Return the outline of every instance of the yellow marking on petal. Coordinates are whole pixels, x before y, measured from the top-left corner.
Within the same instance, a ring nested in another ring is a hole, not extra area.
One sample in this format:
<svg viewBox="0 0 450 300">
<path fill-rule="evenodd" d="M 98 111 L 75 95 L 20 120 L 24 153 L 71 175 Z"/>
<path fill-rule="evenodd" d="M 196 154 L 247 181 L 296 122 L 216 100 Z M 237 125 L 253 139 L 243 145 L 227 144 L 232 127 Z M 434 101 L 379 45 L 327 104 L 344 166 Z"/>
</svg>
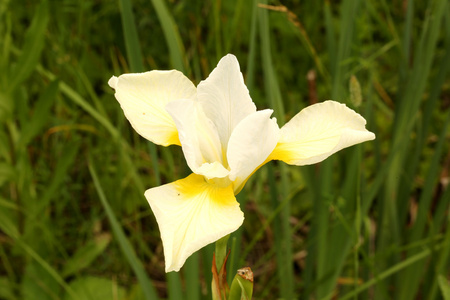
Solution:
<svg viewBox="0 0 450 300">
<path fill-rule="evenodd" d="M 181 143 L 179 139 L 178 131 L 174 131 L 176 132 L 172 132 L 167 138 L 167 143 L 171 145 L 176 145 L 181 146 Z"/>
<path fill-rule="evenodd" d="M 285 162 L 289 164 L 294 161 L 301 159 L 306 159 L 318 153 L 331 151 L 333 148 L 339 141 L 340 136 L 336 135 L 335 137 L 328 137 L 323 139 L 319 139 L 304 141 L 296 141 L 288 143 L 278 143 L 274 150 L 268 157 L 272 160 L 280 160 Z"/>
<path fill-rule="evenodd" d="M 206 196 L 212 201 L 216 203 L 223 204 L 230 204 L 235 202 L 234 195 L 230 187 L 231 181 L 229 185 L 215 184 L 210 184 L 214 181 L 210 181 L 211 183 L 205 181 L 204 177 L 196 175 L 194 176 L 190 175 L 184 180 L 180 180 L 175 182 L 177 191 L 186 198 L 192 198 L 199 197 L 199 195 Z"/>
<path fill-rule="evenodd" d="M 263 166 L 267 163 L 275 159 L 273 159 L 270 154 L 269 157 L 261 164 L 256 168 L 254 170 L 250 175 L 246 178 L 237 186 L 234 184 L 242 179 L 239 177 L 237 177 L 233 183 L 234 196 L 235 195 L 237 195 L 243 188 L 251 176 Z"/>
</svg>

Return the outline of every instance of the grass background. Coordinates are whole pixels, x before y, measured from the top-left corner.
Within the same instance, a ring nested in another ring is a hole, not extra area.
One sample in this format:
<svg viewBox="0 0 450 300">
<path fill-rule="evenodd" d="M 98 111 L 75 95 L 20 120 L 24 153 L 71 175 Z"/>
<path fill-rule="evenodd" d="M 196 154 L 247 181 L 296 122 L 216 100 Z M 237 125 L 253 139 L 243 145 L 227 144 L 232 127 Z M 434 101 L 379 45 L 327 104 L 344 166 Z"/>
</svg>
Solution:
<svg viewBox="0 0 450 300">
<path fill-rule="evenodd" d="M 237 197 L 246 216 L 243 226 L 230 237 L 229 277 L 233 277 L 237 268 L 249 265 L 255 274 L 255 299 L 450 299 L 449 277 L 450 261 L 449 183 L 450 29 L 450 4 L 444 0 L 416 1 L 355 1 L 276 1 L 98 0 L 1 0 L 0 11 L 0 299 L 210 299 L 212 244 L 193 255 L 179 273 L 165 274 L 162 247 L 155 219 L 143 196 L 145 189 L 185 177 L 189 172 L 179 147 L 157 147 L 138 136 L 127 122 L 106 81 L 113 75 L 156 69 L 180 69 L 197 84 L 206 77 L 225 53 L 235 53 L 257 109 L 273 108 L 280 126 L 308 104 L 329 99 L 340 100 L 366 117 L 368 129 L 376 133 L 378 139 L 344 150 L 316 166 L 296 167 L 273 162 L 261 168 Z M 361 85 L 362 105 L 354 107 L 349 86 L 351 76 L 355 76 Z"/>
</svg>

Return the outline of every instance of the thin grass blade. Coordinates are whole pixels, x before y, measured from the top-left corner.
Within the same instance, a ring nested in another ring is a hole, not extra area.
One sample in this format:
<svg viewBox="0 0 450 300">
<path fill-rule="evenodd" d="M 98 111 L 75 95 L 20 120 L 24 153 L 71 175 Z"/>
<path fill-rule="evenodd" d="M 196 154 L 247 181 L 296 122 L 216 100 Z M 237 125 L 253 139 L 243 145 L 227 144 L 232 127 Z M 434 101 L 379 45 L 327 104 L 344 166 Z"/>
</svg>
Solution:
<svg viewBox="0 0 450 300">
<path fill-rule="evenodd" d="M 139 282 L 147 300 L 152 300 L 159 299 L 153 284 L 148 277 L 142 263 L 136 255 L 122 228 L 108 202 L 102 188 L 95 170 L 90 160 L 88 166 L 88 167 L 102 205 L 106 213 L 112 229 L 122 251 L 135 274 Z"/>
</svg>

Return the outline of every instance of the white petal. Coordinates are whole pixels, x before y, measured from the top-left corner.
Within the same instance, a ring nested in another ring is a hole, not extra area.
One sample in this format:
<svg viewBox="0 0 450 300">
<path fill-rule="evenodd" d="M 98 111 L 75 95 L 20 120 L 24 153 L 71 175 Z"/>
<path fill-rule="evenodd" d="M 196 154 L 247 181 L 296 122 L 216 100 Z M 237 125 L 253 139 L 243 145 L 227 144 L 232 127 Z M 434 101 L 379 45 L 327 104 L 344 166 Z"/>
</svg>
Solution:
<svg viewBox="0 0 450 300">
<path fill-rule="evenodd" d="M 166 109 L 173 119 L 179 132 L 179 137 L 186 160 L 189 166 L 194 173 L 207 176 L 208 178 L 228 176 L 229 171 L 222 165 L 223 157 L 223 152 L 215 126 L 205 115 L 199 103 L 193 100 L 180 100 L 173 101 L 166 106 Z"/>
<path fill-rule="evenodd" d="M 178 271 L 190 255 L 205 246 L 237 230 L 243 222 L 244 217 L 235 198 L 231 185 L 223 188 L 206 183 L 201 175 L 192 174 L 186 178 L 166 185 L 146 190 L 145 195 L 155 215 L 160 231 L 164 249 L 166 272 Z"/>
<path fill-rule="evenodd" d="M 229 175 L 230 171 L 223 166 L 221 162 L 216 161 L 212 163 L 204 163 L 194 172 L 197 174 L 205 176 L 208 179 L 217 178 L 221 178 L 225 177 Z"/>
<path fill-rule="evenodd" d="M 239 192 L 248 177 L 264 163 L 275 147 L 279 139 L 279 128 L 275 119 L 271 119 L 272 110 L 269 109 L 256 112 L 248 116 L 237 125 L 232 134 L 229 141 L 227 153 L 228 163 L 230 167 L 230 180 L 234 181 L 234 191 Z"/>
<path fill-rule="evenodd" d="M 343 104 L 333 101 L 325 101 L 325 102 L 309 106 L 301 111 L 281 128 L 281 136 L 279 142 L 270 158 L 284 161 L 289 164 L 300 165 L 307 165 L 316 163 L 325 159 L 334 153 L 344 148 L 366 141 L 375 139 L 375 135 L 371 132 L 367 131 L 365 127 L 366 121 L 363 117 Z"/>
<path fill-rule="evenodd" d="M 255 112 L 256 108 L 250 97 L 249 92 L 244 83 L 243 77 L 240 71 L 239 64 L 235 56 L 228 54 L 220 60 L 216 68 L 211 73 L 208 78 L 200 83 L 197 88 L 198 94 L 198 99 L 201 103 L 207 117 L 214 122 L 218 130 L 223 149 L 227 149 L 228 140 L 233 130 L 240 121 L 250 114 Z"/>
<path fill-rule="evenodd" d="M 165 146 L 173 144 L 179 145 L 178 133 L 174 122 L 165 109 L 166 104 L 174 100 L 181 99 L 194 99 L 196 96 L 196 89 L 192 82 L 179 71 L 173 70 L 171 71 L 152 71 L 143 73 L 131 74 L 125 74 L 118 77 L 113 76 L 108 83 L 116 91 L 115 96 L 124 112 L 126 117 L 137 132 L 145 138 L 157 144 Z"/>
</svg>

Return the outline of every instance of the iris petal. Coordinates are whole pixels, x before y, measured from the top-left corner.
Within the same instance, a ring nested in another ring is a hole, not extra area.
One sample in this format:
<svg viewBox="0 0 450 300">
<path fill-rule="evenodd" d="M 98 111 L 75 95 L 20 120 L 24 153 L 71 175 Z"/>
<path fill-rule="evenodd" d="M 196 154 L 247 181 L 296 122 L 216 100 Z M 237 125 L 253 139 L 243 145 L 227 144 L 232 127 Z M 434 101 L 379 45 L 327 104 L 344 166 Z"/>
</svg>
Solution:
<svg viewBox="0 0 450 300">
<path fill-rule="evenodd" d="M 248 116 L 237 125 L 230 138 L 227 152 L 228 162 L 231 170 L 230 175 L 230 180 L 234 182 L 234 189 L 236 193 L 240 190 L 248 177 L 264 163 L 277 144 L 279 137 L 279 128 L 275 119 L 271 119 L 272 110 L 268 109 L 266 110 L 258 111 Z"/>
<path fill-rule="evenodd" d="M 198 94 L 198 99 L 202 106 L 206 115 L 216 126 L 223 149 L 227 149 L 228 141 L 232 132 L 239 122 L 247 116 L 256 111 L 256 107 L 251 98 L 248 90 L 245 85 L 238 61 L 234 55 L 228 54 L 221 59 L 216 67 L 211 73 L 208 78 L 200 83 L 197 88 Z"/>
<path fill-rule="evenodd" d="M 184 179 L 168 184 L 147 190 L 145 195 L 155 215 L 161 234 L 164 250 L 166 272 L 179 270 L 190 255 L 205 246 L 237 230 L 243 222 L 244 217 L 234 196 L 232 186 L 220 187 L 207 183 L 202 176 L 192 174 Z"/>
<path fill-rule="evenodd" d="M 170 71 L 152 71 L 143 73 L 125 74 L 118 77 L 113 76 L 108 82 L 111 87 L 115 89 L 115 97 L 119 102 L 127 118 L 135 130 L 143 137 L 157 144 L 165 146 L 173 144 L 180 145 L 178 137 L 178 132 L 174 122 L 165 109 L 166 104 L 174 100 L 181 99 L 195 99 L 196 95 L 196 89 L 192 82 L 179 71 L 174 70 Z"/>
<path fill-rule="evenodd" d="M 193 172 L 200 175 L 204 175 L 209 178 L 227 176 L 229 172 L 222 164 L 223 153 L 215 125 L 206 117 L 200 105 L 197 101 L 189 100 L 172 101 L 165 108 L 174 120 L 179 133 L 179 137 L 184 155 L 189 166 Z"/>
<path fill-rule="evenodd" d="M 365 129 L 366 122 L 363 117 L 343 104 L 333 101 L 325 101 L 325 102 L 309 106 L 301 111 L 281 128 L 281 137 L 276 147 L 270 157 L 272 159 L 281 160 L 289 164 L 298 165 L 307 165 L 316 163 L 322 161 L 334 153 L 344 148 L 366 141 L 375 139 L 375 135 Z"/>
</svg>

